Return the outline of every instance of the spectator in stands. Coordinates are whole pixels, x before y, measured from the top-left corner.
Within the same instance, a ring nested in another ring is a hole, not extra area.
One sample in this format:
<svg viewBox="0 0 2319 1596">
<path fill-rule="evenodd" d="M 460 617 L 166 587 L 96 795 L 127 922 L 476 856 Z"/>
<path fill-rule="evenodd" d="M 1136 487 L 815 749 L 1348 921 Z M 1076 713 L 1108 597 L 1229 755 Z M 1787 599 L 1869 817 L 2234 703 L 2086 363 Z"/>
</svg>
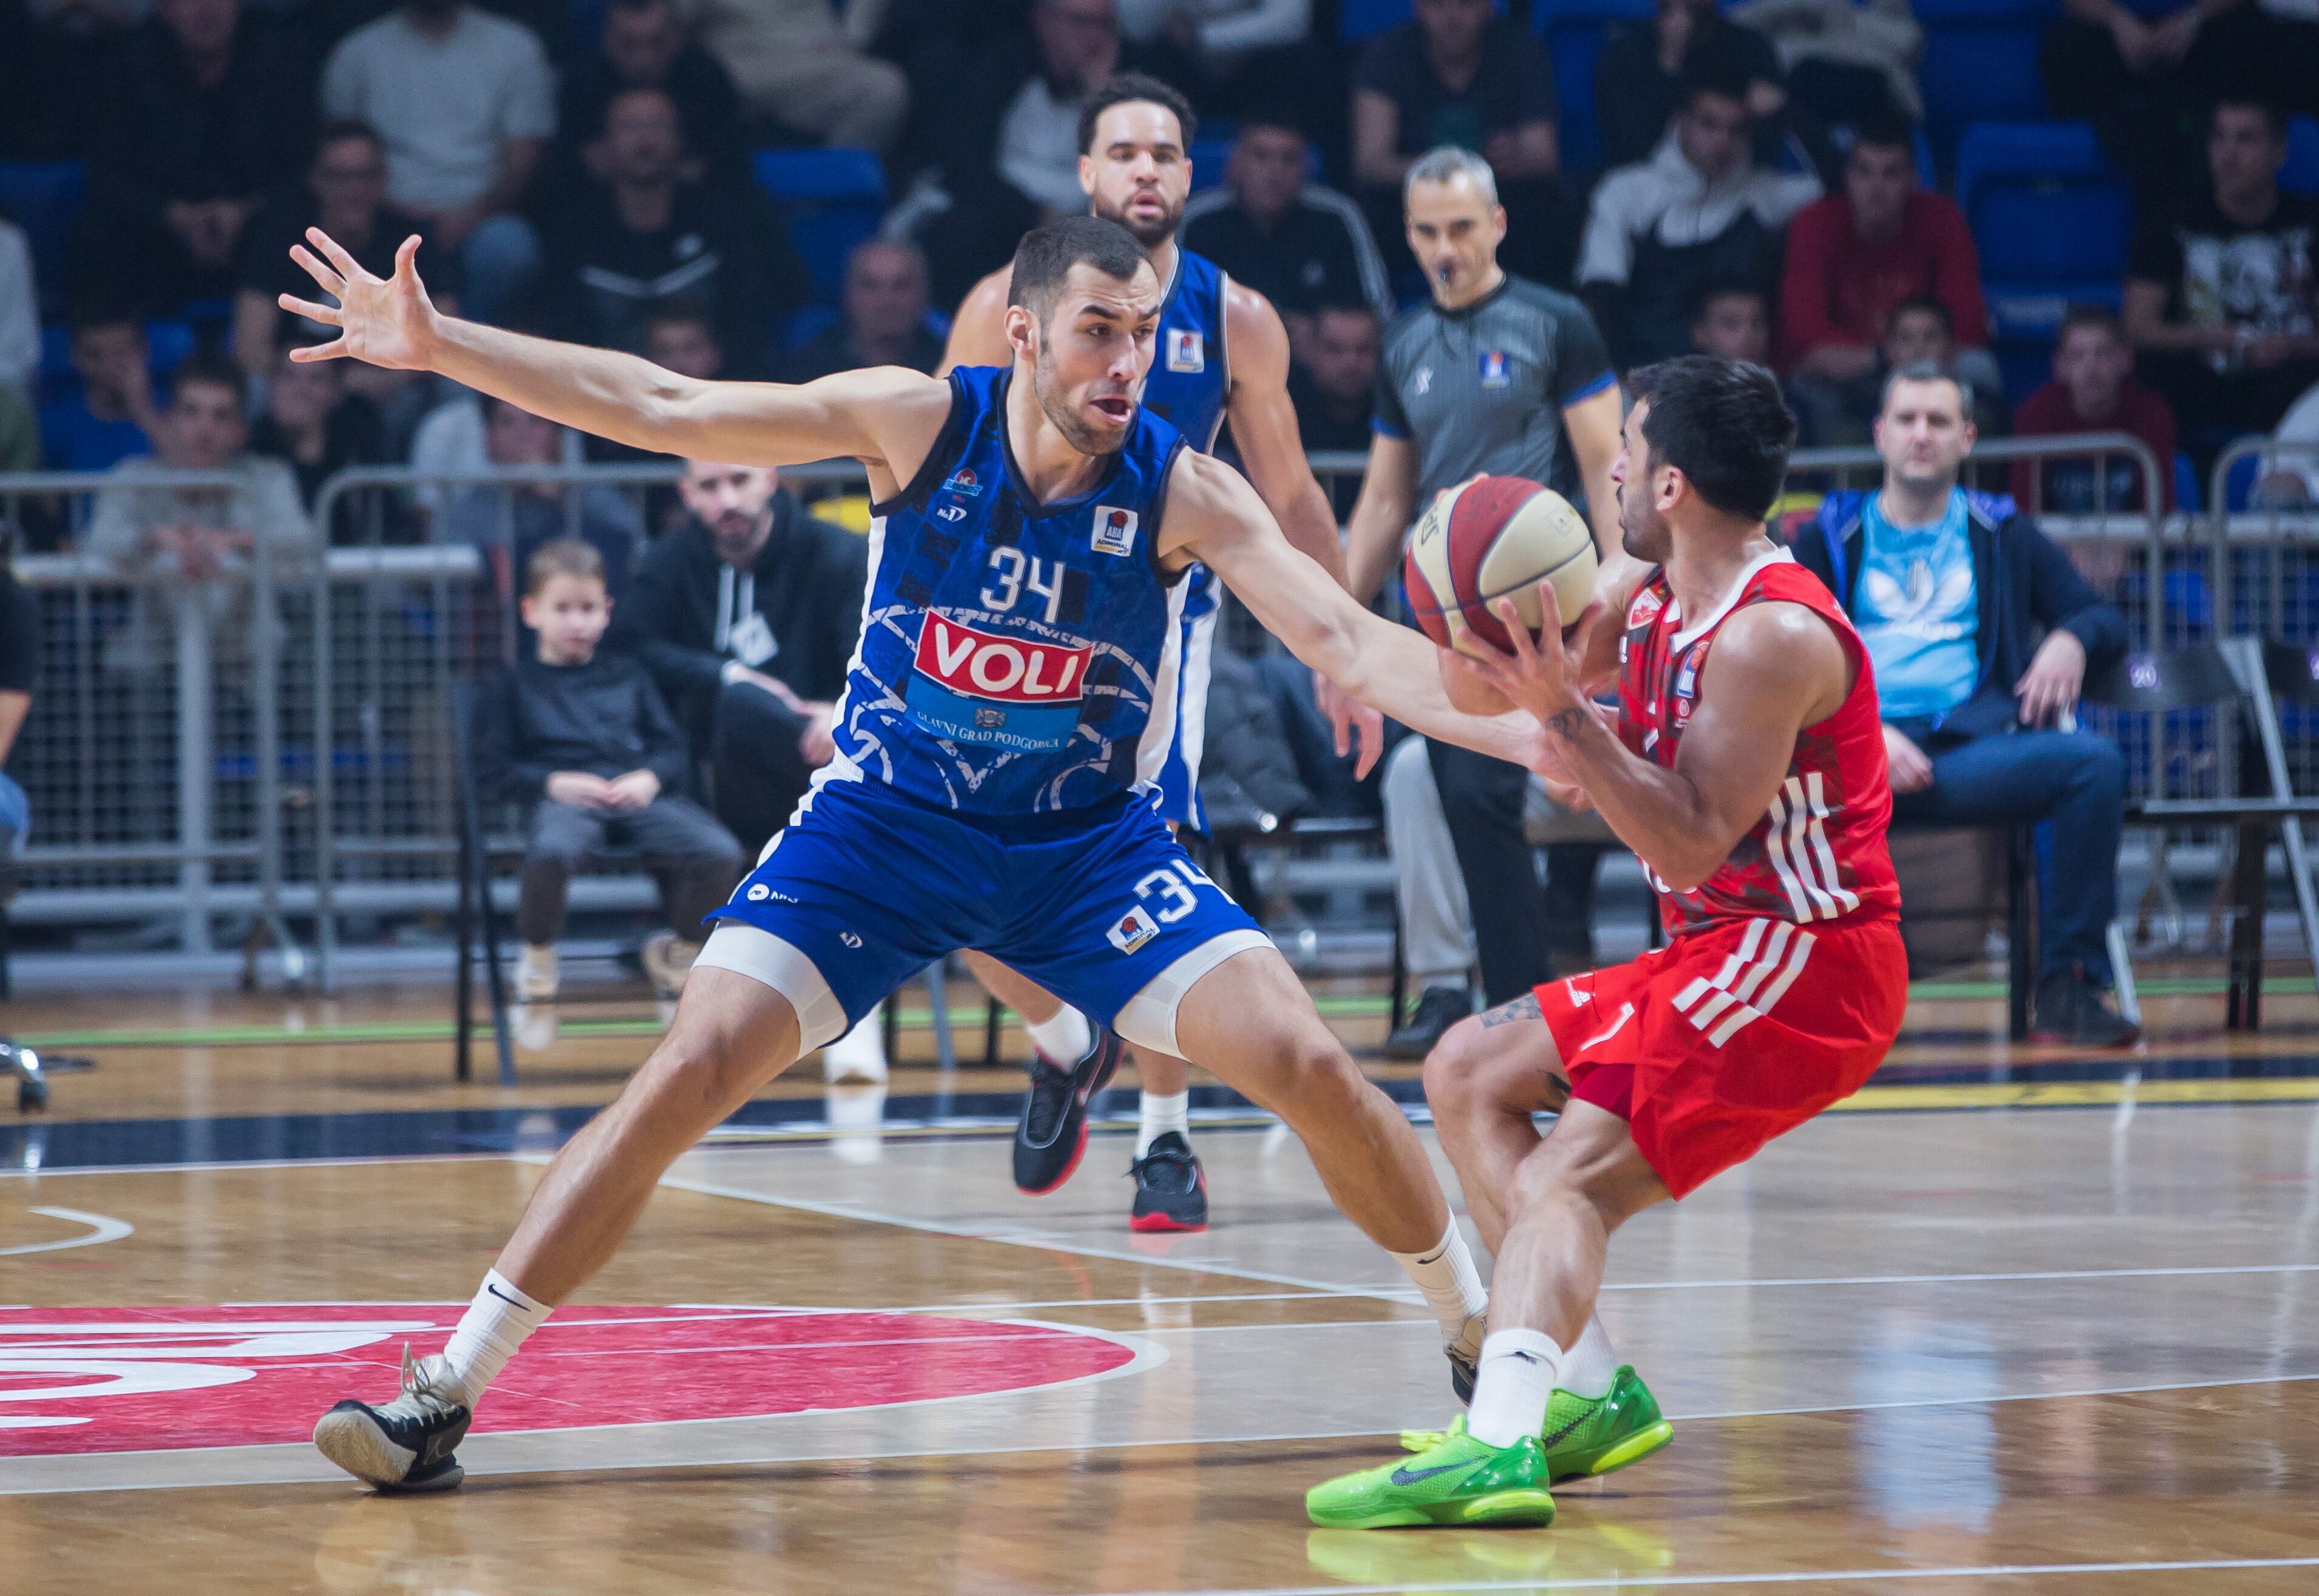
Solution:
<svg viewBox="0 0 2319 1596">
<path fill-rule="evenodd" d="M 1845 162 L 1844 191 L 1803 207 L 1790 222 L 1781 298 L 1781 324 L 1791 391 L 1807 443 L 1832 442 L 1846 431 L 1846 419 L 1872 416 L 1881 390 L 1879 351 L 1896 306 L 1913 296 L 1933 296 L 1945 305 L 1972 362 L 1960 371 L 1977 388 L 1996 392 L 2002 378 L 1983 344 L 1988 319 L 1981 291 L 1977 252 L 1964 214 L 1954 202 L 1918 185 L 1910 129 L 1889 113 L 1861 123 Z"/>
<path fill-rule="evenodd" d="M 552 178 L 558 185 L 577 182 L 591 172 L 604 176 L 602 136 L 613 96 L 632 88 L 664 91 L 680 111 L 689 163 L 686 176 L 710 176 L 726 185 L 748 179 L 748 158 L 739 94 L 720 61 L 702 45 L 690 38 L 674 0 L 609 0 L 596 53 L 573 59 L 564 69 L 559 92 L 557 157 Z"/>
<path fill-rule="evenodd" d="M 654 311 L 647 321 L 645 356 L 671 372 L 705 381 L 721 377 L 726 365 L 723 347 L 708 316 L 679 306 L 664 306 Z"/>
<path fill-rule="evenodd" d="M 2296 396 L 2319 378 L 2319 199 L 2284 193 L 2277 178 L 2286 157 L 2285 121 L 2274 105 L 2226 99 L 2212 111 L 2207 144 L 2207 179 L 2176 205 L 2145 205 L 2129 259 L 2124 320 L 2148 380 L 2168 401 L 2185 428 L 2185 443 L 2202 475 L 2229 437 L 2272 430 Z"/>
<path fill-rule="evenodd" d="M 1745 76 L 1728 62 L 1695 61 L 1671 131 L 1649 161 L 1609 173 L 1595 192 L 1576 269 L 1581 296 L 1593 311 L 1621 369 L 1688 351 L 1692 310 L 1708 284 L 1750 283 L 1769 288 L 1775 274 L 1780 234 L 1793 214 L 1820 196 L 1817 178 L 1762 169 L 1750 158 L 1751 119 Z"/>
<path fill-rule="evenodd" d="M 942 360 L 944 341 L 929 324 L 929 282 L 926 257 L 913 243 L 872 239 L 856 248 L 847 262 L 841 317 L 788 357 L 786 380 L 800 383 L 837 372 L 884 365 L 904 366 L 931 374 Z"/>
<path fill-rule="evenodd" d="M 648 318 L 656 308 L 682 304 L 711 318 L 741 376 L 762 373 L 771 331 L 806 292 L 805 276 L 763 194 L 749 183 L 726 185 L 681 176 L 684 158 L 681 116 L 666 93 L 657 89 L 624 90 L 610 102 L 604 141 L 604 177 L 588 182 L 551 212 L 539 292 L 543 318 L 556 335 L 573 341 L 642 353 Z"/>
<path fill-rule="evenodd" d="M 151 404 L 149 352 L 142 322 L 129 315 L 93 310 L 74 326 L 70 357 L 78 379 L 77 387 L 43 405 L 39 418 L 43 453 L 50 471 L 105 471 L 126 458 L 149 453 L 159 432 L 158 414 Z"/>
<path fill-rule="evenodd" d="M 1365 453 L 1370 446 L 1382 332 L 1378 315 L 1367 302 L 1322 303 L 1314 316 L 1304 358 L 1291 367 L 1289 392 L 1297 417 L 1301 439 L 1308 455 L 1329 452 Z M 1358 496 L 1361 475 L 1357 473 L 1321 477 L 1340 524 L 1350 515 Z"/>
<path fill-rule="evenodd" d="M 331 52 L 323 74 L 320 98 L 326 117 L 363 122 L 383 137 L 388 157 L 387 196 L 397 208 L 422 220 L 435 246 L 459 253 L 465 315 L 500 322 L 517 306 L 539 265 L 539 244 L 530 224 L 519 213 L 555 126 L 554 79 L 540 41 L 528 28 L 456 0 L 406 0 L 398 9 L 347 36 Z"/>
<path fill-rule="evenodd" d="M 388 167 L 385 146 L 375 131 L 359 122 L 332 122 L 320 128 L 302 192 L 272 198 L 248 229 L 239 257 L 233 353 L 254 381 L 275 370 L 275 357 L 287 330 L 315 337 L 332 330 L 292 318 L 277 305 L 281 293 L 330 301 L 290 255 L 310 227 L 320 227 L 368 270 L 383 277 L 392 275 L 395 253 L 403 240 L 416 233 L 432 241 L 426 222 L 385 203 Z M 456 255 L 429 248 L 421 257 L 430 298 L 439 307 L 456 312 L 459 305 Z"/>
<path fill-rule="evenodd" d="M 2260 477 L 2249 493 L 2251 504 L 2263 508 L 2306 508 L 2319 500 L 2319 385 L 2306 391 L 2289 409 L 2272 437 L 2280 443 L 2304 446 L 2266 456 L 2261 464 Z"/>
<path fill-rule="evenodd" d="M 1761 289 L 1749 284 L 1713 284 L 1701 292 L 1692 321 L 1692 347 L 1696 352 L 1765 365 L 1770 359 L 1771 321 L 1766 297 Z"/>
<path fill-rule="evenodd" d="M 1746 85 L 1747 104 L 1759 130 L 1772 124 L 1786 105 L 1786 92 L 1775 53 L 1767 39 L 1718 12 L 1714 0 L 1660 0 L 1650 20 L 1621 23 L 1611 30 L 1597 59 L 1595 101 L 1606 167 L 1616 167 L 1647 161 L 1665 137 L 1681 102 L 1684 64 L 1692 58 L 1729 60 Z M 1758 147 L 1759 160 L 1769 154 Z"/>
<path fill-rule="evenodd" d="M 1416 158 L 1439 146 L 1474 149 L 1489 161 L 1509 218 L 1507 268 L 1551 284 L 1566 284 L 1575 216 L 1559 181 L 1558 103 L 1551 63 L 1542 45 L 1520 23 L 1492 14 L 1489 0 L 1416 0 L 1414 19 L 1370 40 L 1354 73 L 1351 109 L 1352 163 L 1380 237 L 1398 239 L 1402 185 Z"/>
<path fill-rule="evenodd" d="M 1924 32 L 1909 10 L 1908 0 L 1745 0 L 1733 7 L 1732 20 L 1770 40 L 1786 73 L 1788 92 L 1821 122 L 1847 125 L 1897 115 L 1914 121 L 1923 115 L 1923 100 L 1913 68 L 1924 43 Z"/>
<path fill-rule="evenodd" d="M 168 380 L 168 401 L 154 431 L 158 455 L 128 457 L 113 467 L 80 544 L 81 552 L 127 575 L 166 574 L 170 586 L 140 588 L 125 627 L 107 642 L 104 662 L 113 672 L 135 676 L 167 668 L 167 618 L 180 613 L 175 587 L 195 585 L 209 622 L 213 659 L 244 661 L 257 617 L 250 603 L 248 578 L 262 556 L 276 581 L 293 580 L 310 570 L 315 551 L 311 525 L 301 506 L 295 479 L 284 463 L 248 455 L 245 379 L 239 366 L 222 356 L 194 354 L 181 363 Z M 230 488 L 140 487 L 140 480 L 165 471 L 222 473 L 231 480 Z"/>
<path fill-rule="evenodd" d="M 2061 324 L 2053 360 L 2053 378 L 2025 399 L 2014 415 L 2014 435 L 2024 437 L 2106 432 L 2128 432 L 2148 445 L 2158 462 L 2161 503 L 2172 509 L 2171 476 L 2177 440 L 2176 419 L 2161 396 L 2134 379 L 2132 349 L 2118 314 L 2104 305 L 2072 306 Z M 2143 473 L 2132 459 L 2113 455 L 2014 463 L 2011 494 L 2026 510 L 2072 514 L 2093 513 L 2098 509 L 2141 509 L 2146 502 Z"/>
<path fill-rule="evenodd" d="M 93 110 L 88 208 L 75 239 L 74 280 L 77 289 L 130 299 L 154 313 L 168 313 L 185 300 L 228 294 L 240 238 L 264 197 L 291 179 L 303 158 L 313 122 L 311 74 L 288 38 L 265 17 L 245 14 L 239 0 L 156 0 L 151 18 L 131 34 L 112 70 L 109 100 Z"/>
<path fill-rule="evenodd" d="M 2000 372 L 1986 351 L 1961 351 L 1948 306 L 1932 294 L 1906 297 L 1893 307 L 1881 347 L 1883 375 L 1911 365 L 1930 364 L 1955 374 L 1967 388 L 1974 422 L 1981 437 L 2001 436 L 2007 429 L 2007 416 L 2002 397 Z"/>
<path fill-rule="evenodd" d="M 14 388 L 0 387 L 0 475 L 40 471 L 42 464 L 39 417 L 22 393 Z"/>
<path fill-rule="evenodd" d="M 338 472 L 349 466 L 383 464 L 386 458 L 384 424 L 376 407 L 347 386 L 349 360 L 295 362 L 285 347 L 276 357 L 266 388 L 265 410 L 251 429 L 248 449 L 254 455 L 279 460 L 289 466 L 296 477 L 302 503 L 311 515 L 322 483 Z M 342 507 L 345 527 L 353 530 L 352 505 Z M 335 526 L 330 541 L 342 541 Z"/>
<path fill-rule="evenodd" d="M 1136 45 L 1169 50 L 1175 57 L 1160 74 L 1184 90 L 1205 116 L 1240 117 L 1260 109 L 1273 115 L 1289 114 L 1308 130 L 1339 126 L 1344 112 L 1341 81 L 1331 50 L 1314 41 L 1313 0 L 1119 0 L 1118 9 L 1125 39 Z"/>
<path fill-rule="evenodd" d="M 1967 395 L 1946 370 L 1920 364 L 1901 368 L 1890 380 L 1876 433 L 1886 470 L 1881 492 L 1834 492 L 1793 544 L 1794 556 L 1824 581 L 1858 627 L 1878 677 L 1898 825 L 1937 825 L 2052 823 L 2052 847 L 2042 851 L 2035 1036 L 2087 1047 L 2127 1045 L 2139 1036 L 2100 999 L 2112 977 L 2106 941 L 2114 906 L 2125 781 L 2123 755 L 2108 738 L 2069 726 L 2086 672 L 2105 666 L 2125 647 L 2124 618 L 2087 584 L 2067 555 L 2008 500 L 1962 489 L 1958 476 L 1975 439 Z"/>
<path fill-rule="evenodd" d="M 826 0 L 696 0 L 693 15 L 702 42 L 723 64 L 752 112 L 832 146 L 886 150 L 898 139 L 908 109 L 908 86 L 901 69 L 864 53 L 888 10 L 889 0 L 846 0 L 842 15 Z"/>
<path fill-rule="evenodd" d="M 1382 322 L 1394 310 L 1383 258 L 1359 208 L 1341 193 L 1307 182 L 1309 146 L 1300 129 L 1262 113 L 1241 125 L 1227 164 L 1224 186 L 1196 194 L 1186 204 L 1179 239 L 1183 246 L 1221 266 L 1232 278 L 1265 295 L 1281 314 L 1295 355 L 1308 360 L 1317 312 L 1322 305 L 1366 302 Z"/>
<path fill-rule="evenodd" d="M 479 789 L 485 800 L 535 804 L 518 908 L 518 929 L 525 945 L 517 973 L 517 996 L 530 1002 L 553 999 L 560 985 L 555 943 L 563 933 L 571 876 L 609 844 L 633 843 L 659 879 L 669 927 L 646 940 L 641 951 L 647 975 L 663 994 L 681 990 L 698 951 L 701 922 L 728 897 L 744 870 L 742 850 L 728 831 L 680 791 L 690 783 L 684 735 L 645 671 L 633 659 L 600 646 L 614 609 L 599 552 L 586 542 L 561 537 L 545 544 L 526 562 L 521 615 L 534 643 L 478 697 L 473 752 Z"/>
<path fill-rule="evenodd" d="M 0 557 L 0 867 L 23 857 L 32 827 L 30 802 L 22 786 L 4 769 L 29 715 L 39 677 L 42 636 L 41 608 L 36 595 L 20 584 L 5 557 Z M 13 894 L 14 884 L 5 868 L 0 868 L 0 903 Z"/>
<path fill-rule="evenodd" d="M 768 468 L 689 461 L 682 492 L 692 518 L 656 542 L 645 556 L 613 643 L 641 658 L 711 762 L 717 813 L 753 855 L 784 824 L 815 771 L 834 756 L 830 718 L 858 638 L 868 568 L 865 541 L 808 515 Z"/>
<path fill-rule="evenodd" d="M 2171 186 L 2196 144 L 2188 131 L 2215 98 L 2278 86 L 2307 95 L 2309 85 L 2289 85 L 2274 70 L 2272 30 L 2263 6 L 2239 0 L 2062 0 L 2063 14 L 2050 26 L 2041 54 L 2041 67 L 2053 115 L 2091 122 L 2105 149 L 2148 199 Z"/>
<path fill-rule="evenodd" d="M 29 398 L 41 361 L 38 293 L 27 237 L 22 229 L 0 217 L 0 389 L 14 392 L 21 399 Z"/>
<path fill-rule="evenodd" d="M 615 600 L 624 596 L 636 556 L 644 541 L 641 515 L 628 499 L 602 483 L 579 487 L 549 481 L 504 487 L 473 487 L 456 491 L 434 529 L 434 542 L 472 545 L 504 564 L 499 574 L 510 586 L 516 573 L 526 571 L 535 552 L 552 540 L 574 535 L 595 548 L 601 559 L 605 579 Z M 530 414 L 510 401 L 487 396 L 482 401 L 486 463 L 498 467 L 546 466 L 566 461 L 566 430 L 558 424 Z M 566 500 L 567 492 L 577 495 L 577 514 Z"/>
<path fill-rule="evenodd" d="M 1080 105 L 1121 66 L 1121 41 L 1114 0 L 1035 0 L 1030 11 L 1039 62 L 1009 102 L 999 128 L 997 166 L 1003 181 L 1045 218 L 1084 211 L 1087 199 L 1078 181 L 1079 143 L 1078 127 Z"/>
</svg>

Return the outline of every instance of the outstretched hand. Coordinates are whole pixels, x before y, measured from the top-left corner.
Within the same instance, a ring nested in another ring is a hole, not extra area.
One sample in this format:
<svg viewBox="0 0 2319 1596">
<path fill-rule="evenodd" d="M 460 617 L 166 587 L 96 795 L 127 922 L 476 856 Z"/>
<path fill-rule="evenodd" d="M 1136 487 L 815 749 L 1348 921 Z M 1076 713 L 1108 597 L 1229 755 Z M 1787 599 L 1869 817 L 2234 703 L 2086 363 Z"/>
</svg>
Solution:
<svg viewBox="0 0 2319 1596">
<path fill-rule="evenodd" d="M 306 230 L 308 244 L 292 247 L 292 258 L 313 277 L 323 292 L 339 302 L 335 305 L 301 300 L 284 293 L 277 300 L 283 310 L 340 329 L 340 337 L 327 344 L 293 348 L 290 357 L 298 363 L 348 357 L 392 369 L 431 369 L 435 311 L 414 266 L 420 239 L 414 234 L 397 249 L 393 275 L 383 280 L 368 271 L 319 227 Z"/>
<path fill-rule="evenodd" d="M 1354 780 L 1366 779 L 1383 752 L 1383 716 L 1376 710 L 1360 702 L 1328 678 L 1316 672 L 1313 678 L 1315 702 L 1332 728 L 1335 752 L 1341 758 L 1352 753 L 1357 740 L 1358 755 Z"/>
<path fill-rule="evenodd" d="M 1547 622 L 1534 636 L 1521 620 L 1511 597 L 1498 599 L 1491 607 L 1511 637 L 1512 653 L 1502 652 L 1481 638 L 1456 615 L 1451 616 L 1452 645 L 1515 707 L 1529 713 L 1551 732 L 1567 739 L 1594 711 L 1580 676 L 1596 627 L 1608 609 L 1600 600 L 1590 602 L 1574 625 L 1567 643 L 1558 624 L 1558 600 L 1550 581 L 1538 584 Z"/>
</svg>

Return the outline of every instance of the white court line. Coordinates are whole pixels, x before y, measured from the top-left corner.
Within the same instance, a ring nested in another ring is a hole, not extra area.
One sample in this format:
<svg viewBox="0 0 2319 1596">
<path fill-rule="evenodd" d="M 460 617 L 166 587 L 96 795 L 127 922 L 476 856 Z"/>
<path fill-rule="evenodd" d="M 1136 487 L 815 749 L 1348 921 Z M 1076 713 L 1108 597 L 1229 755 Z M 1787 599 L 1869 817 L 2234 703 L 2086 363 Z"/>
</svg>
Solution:
<svg viewBox="0 0 2319 1596">
<path fill-rule="evenodd" d="M 32 1207 L 29 1213 L 89 1227 L 86 1234 L 59 1240 L 0 1248 L 0 1258 L 88 1247 L 121 1240 L 133 1233 L 133 1226 L 125 1222 L 94 1213 L 61 1207 Z"/>
<path fill-rule="evenodd" d="M 1200 1274 L 1211 1274 L 1347 1296 L 1376 1296 L 1380 1293 L 1357 1286 L 1247 1268 L 1209 1259 L 1178 1259 L 1123 1249 L 1094 1247 L 1057 1234 L 1026 1229 L 988 1230 L 893 1214 L 853 1204 L 786 1196 L 664 1175 L 658 1184 L 662 1186 L 839 1218 L 878 1223 L 960 1239 L 988 1241 Z"/>
<path fill-rule="evenodd" d="M 513 1155 L 492 1149 L 468 1153 L 363 1155 L 255 1160 L 228 1160 L 114 1165 L 77 1165 L 32 1169 L 0 1166 L 0 1177 L 34 1181 L 78 1176 L 204 1172 L 357 1166 L 398 1163 L 431 1163 L 487 1159 L 509 1160 Z"/>
<path fill-rule="evenodd" d="M 1849 1582 L 2020 1578 L 2062 1575 L 2253 1571 L 2319 1566 L 2319 1556 L 2308 1557 L 1991 1565 L 1718 1573 L 1707 1574 L 1641 1573 L 1568 1579 L 1545 1571 L 1528 1578 L 1492 1581 L 1448 1582 L 1427 1579 L 1421 1582 L 1428 1592 L 1475 1592 L 1686 1587 L 1692 1588 Z M 1203 1591 L 1197 1596 L 1357 1596 L 1408 1591 L 1407 1582 L 1387 1585 L 1336 1583 L 1308 1586 L 1268 1586 Z M 1181 1596 L 1180 1592 L 1147 1591 L 1128 1596 Z"/>
</svg>

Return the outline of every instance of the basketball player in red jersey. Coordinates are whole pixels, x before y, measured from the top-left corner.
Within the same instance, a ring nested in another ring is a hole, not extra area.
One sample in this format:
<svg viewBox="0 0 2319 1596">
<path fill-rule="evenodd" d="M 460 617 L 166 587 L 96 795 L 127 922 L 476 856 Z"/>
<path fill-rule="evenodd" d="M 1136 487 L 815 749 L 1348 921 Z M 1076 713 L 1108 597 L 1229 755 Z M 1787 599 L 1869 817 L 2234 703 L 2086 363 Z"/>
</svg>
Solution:
<svg viewBox="0 0 2319 1596">
<path fill-rule="evenodd" d="M 1859 1088 L 1890 1049 L 1905 1009 L 1906 966 L 1885 833 L 1892 804 L 1872 673 L 1864 647 L 1826 589 L 1768 537 L 1763 520 L 1780 490 L 1795 428 L 1773 377 L 1755 365 L 1694 356 L 1641 369 L 1614 471 L 1628 567 L 1603 591 L 1625 610 L 1624 630 L 1604 626 L 1602 603 L 1583 617 L 1567 648 L 1551 627 L 1533 642 L 1499 601 L 1517 648 L 1502 655 L 1466 634 L 1451 694 L 1468 708 L 1511 699 L 1540 723 L 1531 762 L 1560 802 L 1594 807 L 1649 870 L 1671 944 L 1628 964 L 1565 979 L 1455 1026 L 1424 1066 L 1436 1126 L 1496 1267 L 1471 1411 L 1412 1458 L 1317 1486 L 1307 1498 L 1314 1521 L 1337 1527 L 1550 1522 L 1557 1455 L 1583 1443 L 1594 1474 L 1635 1461 L 1668 1439 L 1664 1420 L 1580 1402 L 1564 1391 L 1569 1364 L 1608 1354 L 1593 1313 L 1611 1234 L 1643 1208 L 1683 1195 Z M 1615 720 L 1593 700 L 1616 677 Z M 1530 1120 L 1541 1109 L 1561 1116 L 1542 1140 Z"/>
</svg>

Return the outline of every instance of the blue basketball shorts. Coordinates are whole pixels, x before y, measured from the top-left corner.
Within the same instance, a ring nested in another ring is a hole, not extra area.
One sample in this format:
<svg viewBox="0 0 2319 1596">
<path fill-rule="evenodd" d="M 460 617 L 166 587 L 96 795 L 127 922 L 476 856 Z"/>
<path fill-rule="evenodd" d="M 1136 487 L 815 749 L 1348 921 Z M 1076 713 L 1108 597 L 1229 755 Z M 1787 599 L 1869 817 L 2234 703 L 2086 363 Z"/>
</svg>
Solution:
<svg viewBox="0 0 2319 1596">
<path fill-rule="evenodd" d="M 1155 812 L 1165 821 L 1205 832 L 1205 813 L 1199 800 L 1198 778 L 1205 741 L 1205 726 L 1214 642 L 1221 605 L 1221 583 L 1205 565 L 1194 564 L 1184 578 L 1187 588 L 1180 618 L 1181 632 L 1177 665 L 1177 719 L 1175 735 L 1150 798 Z"/>
<path fill-rule="evenodd" d="M 924 806 L 871 780 L 821 780 L 718 914 L 698 964 L 744 973 L 783 993 L 799 1014 L 801 1051 L 835 1040 L 928 963 L 959 949 L 984 951 L 1140 1046 L 1174 1053 L 1176 1005 L 1198 978 L 1237 952 L 1273 944 L 1250 916 L 1197 868 L 1144 798 L 1124 794 L 1093 809 L 1021 816 L 967 816 Z"/>
</svg>

